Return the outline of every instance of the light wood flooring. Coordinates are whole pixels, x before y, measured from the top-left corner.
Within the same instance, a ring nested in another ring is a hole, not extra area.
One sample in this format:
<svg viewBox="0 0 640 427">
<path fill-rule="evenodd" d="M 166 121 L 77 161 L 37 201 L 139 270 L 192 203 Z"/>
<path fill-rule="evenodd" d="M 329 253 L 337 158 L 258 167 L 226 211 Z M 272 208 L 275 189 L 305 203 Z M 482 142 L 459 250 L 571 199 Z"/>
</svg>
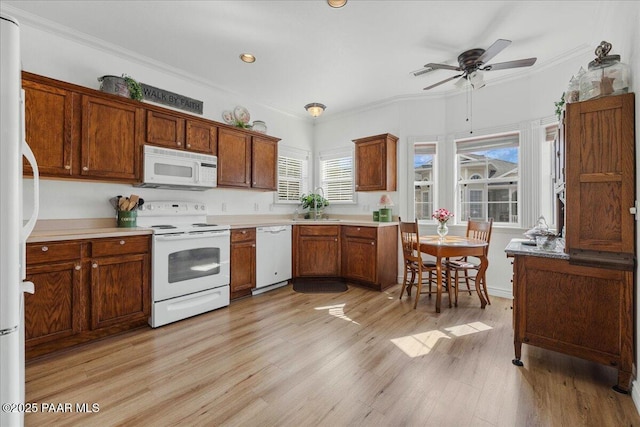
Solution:
<svg viewBox="0 0 640 427">
<path fill-rule="evenodd" d="M 228 307 L 156 329 L 142 329 L 27 363 L 26 401 L 40 403 L 98 403 L 98 413 L 38 413 L 26 415 L 26 426 L 72 425 L 77 426 L 218 426 L 640 426 L 640 418 L 630 396 L 613 392 L 617 374 L 612 368 L 524 345 L 522 369 L 511 365 L 513 353 L 510 300 L 492 297 L 492 305 L 481 311 L 477 296 L 461 293 L 459 307 L 450 309 L 444 295 L 442 314 L 435 315 L 435 301 L 423 295 L 416 311 L 406 297 L 398 301 L 399 285 L 383 293 L 350 286 L 347 292 L 336 294 L 298 294 L 288 286 L 268 293 L 234 302 Z"/>
</svg>

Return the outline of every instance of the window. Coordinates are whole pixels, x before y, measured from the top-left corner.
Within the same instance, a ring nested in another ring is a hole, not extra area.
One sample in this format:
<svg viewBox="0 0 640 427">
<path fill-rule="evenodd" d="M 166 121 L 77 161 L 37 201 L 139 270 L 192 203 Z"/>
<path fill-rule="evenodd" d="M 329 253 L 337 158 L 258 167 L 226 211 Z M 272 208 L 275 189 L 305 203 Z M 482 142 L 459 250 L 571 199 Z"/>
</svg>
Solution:
<svg viewBox="0 0 640 427">
<path fill-rule="evenodd" d="M 414 148 L 413 164 L 414 172 L 414 193 L 415 217 L 419 220 L 430 220 L 434 209 L 434 169 L 436 150 L 436 143 L 415 143 Z"/>
<path fill-rule="evenodd" d="M 324 196 L 329 202 L 334 203 L 339 202 L 348 203 L 355 202 L 354 179 L 354 161 L 352 151 L 339 150 L 341 151 L 320 153 L 320 185 L 324 192 Z"/>
<path fill-rule="evenodd" d="M 458 184 L 458 218 L 463 221 L 469 218 L 479 220 L 487 220 L 490 216 L 496 223 L 509 224 L 518 224 L 518 193 L 519 171 L 518 163 L 519 153 L 519 133 L 511 133 L 456 141 Z"/>
<path fill-rule="evenodd" d="M 308 153 L 301 150 L 296 150 L 285 147 L 280 147 L 278 161 L 278 181 L 276 199 L 276 203 L 300 203 L 300 196 L 304 193 L 308 192 Z"/>
</svg>

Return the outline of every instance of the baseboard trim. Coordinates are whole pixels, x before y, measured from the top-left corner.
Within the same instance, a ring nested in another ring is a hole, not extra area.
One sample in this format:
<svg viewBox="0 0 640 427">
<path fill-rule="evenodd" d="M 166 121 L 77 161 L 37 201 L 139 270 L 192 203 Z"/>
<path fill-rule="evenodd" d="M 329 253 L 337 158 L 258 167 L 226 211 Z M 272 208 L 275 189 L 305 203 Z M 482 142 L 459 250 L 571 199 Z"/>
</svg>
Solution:
<svg viewBox="0 0 640 427">
<path fill-rule="evenodd" d="M 637 411 L 640 413 L 640 388 L 636 387 L 637 383 L 637 380 L 633 380 L 631 383 L 631 396 Z"/>
<path fill-rule="evenodd" d="M 289 281 L 284 281 L 282 282 L 276 283 L 265 287 L 257 288 L 252 290 L 252 295 L 257 295 L 279 288 L 285 286 L 289 284 Z"/>
</svg>

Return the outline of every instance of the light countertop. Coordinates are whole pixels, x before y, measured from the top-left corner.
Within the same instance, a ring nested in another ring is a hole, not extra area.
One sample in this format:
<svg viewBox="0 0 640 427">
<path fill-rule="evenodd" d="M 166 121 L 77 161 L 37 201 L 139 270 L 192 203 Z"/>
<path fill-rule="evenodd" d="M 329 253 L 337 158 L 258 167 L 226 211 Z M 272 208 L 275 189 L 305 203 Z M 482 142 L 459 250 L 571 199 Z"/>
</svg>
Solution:
<svg viewBox="0 0 640 427">
<path fill-rule="evenodd" d="M 535 246 L 527 245 L 523 243 L 530 241 L 527 239 L 513 238 L 505 248 L 506 254 L 511 256 L 518 255 L 524 255 L 541 257 L 559 259 L 568 260 L 570 255 L 564 252 L 564 241 L 560 239 L 555 250 L 551 251 L 543 250 L 539 249 Z"/>
<path fill-rule="evenodd" d="M 38 221 L 34 230 L 27 240 L 28 244 L 40 242 L 113 237 L 120 237 L 130 235 L 140 235 L 153 234 L 151 229 L 142 227 L 124 228 L 116 227 L 116 219 L 108 218 L 100 218 L 96 219 L 43 220 Z M 375 227 L 397 226 L 399 222 L 375 222 L 368 216 L 349 215 L 337 216 L 328 220 L 293 220 L 291 216 L 273 215 L 248 215 L 244 216 L 207 216 L 207 223 L 229 225 L 231 229 L 281 225 L 347 225 L 352 226 Z"/>
</svg>

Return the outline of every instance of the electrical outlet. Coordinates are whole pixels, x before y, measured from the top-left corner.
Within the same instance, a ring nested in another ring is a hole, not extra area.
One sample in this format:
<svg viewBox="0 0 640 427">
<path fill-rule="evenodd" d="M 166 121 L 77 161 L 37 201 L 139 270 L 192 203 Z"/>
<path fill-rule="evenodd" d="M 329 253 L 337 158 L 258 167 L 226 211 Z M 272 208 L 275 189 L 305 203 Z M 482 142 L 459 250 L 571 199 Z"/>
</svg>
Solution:
<svg viewBox="0 0 640 427">
<path fill-rule="evenodd" d="M 255 212 L 259 211 L 259 205 L 256 201 L 256 203 L 254 203 L 254 211 L 257 211 Z"/>
<path fill-rule="evenodd" d="M 222 212 L 226 212 L 227 209 L 227 205 L 224 201 L 221 206 L 221 208 Z"/>
</svg>

